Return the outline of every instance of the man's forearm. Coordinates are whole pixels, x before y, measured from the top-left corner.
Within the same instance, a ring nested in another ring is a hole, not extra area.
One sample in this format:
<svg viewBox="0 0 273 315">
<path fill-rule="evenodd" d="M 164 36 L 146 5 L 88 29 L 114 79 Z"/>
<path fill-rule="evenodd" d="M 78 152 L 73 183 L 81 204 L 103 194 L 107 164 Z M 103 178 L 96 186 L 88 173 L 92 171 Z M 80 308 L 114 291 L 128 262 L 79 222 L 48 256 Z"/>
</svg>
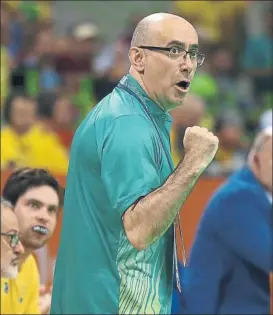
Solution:
<svg viewBox="0 0 273 315">
<path fill-rule="evenodd" d="M 183 162 L 179 164 L 175 171 L 171 174 L 165 183 L 160 187 L 143 198 L 127 210 L 123 218 L 123 221 L 126 233 L 129 240 L 133 246 L 140 250 L 146 248 L 164 234 L 173 222 L 178 212 L 192 190 L 197 180 L 201 173 L 201 171 L 193 167 L 191 162 L 185 158 Z"/>
</svg>

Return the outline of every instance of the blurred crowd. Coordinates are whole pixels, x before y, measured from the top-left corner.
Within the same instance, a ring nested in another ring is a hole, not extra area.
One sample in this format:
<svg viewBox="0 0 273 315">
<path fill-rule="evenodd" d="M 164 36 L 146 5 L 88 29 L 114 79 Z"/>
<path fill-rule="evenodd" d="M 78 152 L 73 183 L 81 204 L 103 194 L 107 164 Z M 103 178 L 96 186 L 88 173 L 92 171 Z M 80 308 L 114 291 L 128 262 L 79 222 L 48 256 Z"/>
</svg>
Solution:
<svg viewBox="0 0 273 315">
<path fill-rule="evenodd" d="M 114 88 L 117 83 L 129 69 L 128 52 L 133 31 L 142 16 L 137 14 L 129 17 L 122 33 L 110 42 L 106 42 L 102 37 L 98 26 L 92 20 L 81 21 L 69 27 L 65 35 L 57 35 L 54 31 L 53 13 L 55 1 L 10 1 L 2 0 L 1 5 L 1 170 L 8 170 L 24 166 L 47 168 L 56 174 L 65 175 L 67 171 L 71 143 L 74 131 L 90 109 Z M 200 36 L 201 49 L 206 55 L 205 63 L 197 72 L 184 106 L 172 111 L 174 121 L 171 137 L 173 158 L 176 164 L 183 156 L 183 133 L 188 126 L 201 125 L 214 131 L 219 138 L 220 145 L 215 159 L 205 173 L 211 176 L 226 176 L 243 165 L 254 134 L 261 128 L 272 125 L 272 109 L 273 97 L 271 93 L 273 68 L 273 15 L 270 1 L 174 1 L 172 5 L 173 12 L 189 20 L 197 29 Z"/>
</svg>

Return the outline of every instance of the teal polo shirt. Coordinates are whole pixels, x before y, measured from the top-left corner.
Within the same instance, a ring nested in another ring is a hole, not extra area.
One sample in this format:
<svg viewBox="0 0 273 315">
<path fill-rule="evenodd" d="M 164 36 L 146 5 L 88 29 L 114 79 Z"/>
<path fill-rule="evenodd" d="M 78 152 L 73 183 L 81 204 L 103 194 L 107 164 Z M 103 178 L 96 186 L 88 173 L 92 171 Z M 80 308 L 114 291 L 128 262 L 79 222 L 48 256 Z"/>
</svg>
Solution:
<svg viewBox="0 0 273 315">
<path fill-rule="evenodd" d="M 118 86 L 91 111 L 76 131 L 72 144 L 69 169 L 67 179 L 60 244 L 55 267 L 51 310 L 51 314 L 166 314 L 170 313 L 172 290 L 174 235 L 173 226 L 160 238 L 145 250 L 139 251 L 134 248 L 127 239 L 122 222 L 122 215 L 139 198 L 145 196 L 163 184 L 172 171 L 169 133 L 172 120 L 168 112 L 164 111 L 151 100 L 132 76 L 127 75 L 119 82 L 126 90 Z M 157 123 L 155 127 L 150 117 Z M 148 115 L 144 108 L 148 109 Z"/>
</svg>

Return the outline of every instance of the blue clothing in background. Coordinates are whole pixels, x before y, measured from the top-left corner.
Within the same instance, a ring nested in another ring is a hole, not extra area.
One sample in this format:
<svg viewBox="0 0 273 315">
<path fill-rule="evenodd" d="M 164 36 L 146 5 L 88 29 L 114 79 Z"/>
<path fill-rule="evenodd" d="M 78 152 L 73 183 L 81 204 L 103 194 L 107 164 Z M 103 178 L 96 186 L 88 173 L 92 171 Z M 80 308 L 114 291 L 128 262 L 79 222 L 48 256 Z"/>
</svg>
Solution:
<svg viewBox="0 0 273 315">
<path fill-rule="evenodd" d="M 269 280 L 270 264 L 272 249 L 272 205 L 263 188 L 256 179 L 250 169 L 243 168 L 228 179 L 226 183 L 217 191 L 207 206 L 200 223 L 190 257 L 189 264 L 184 272 L 182 294 L 186 304 L 178 313 L 195 314 L 269 314 Z"/>
</svg>

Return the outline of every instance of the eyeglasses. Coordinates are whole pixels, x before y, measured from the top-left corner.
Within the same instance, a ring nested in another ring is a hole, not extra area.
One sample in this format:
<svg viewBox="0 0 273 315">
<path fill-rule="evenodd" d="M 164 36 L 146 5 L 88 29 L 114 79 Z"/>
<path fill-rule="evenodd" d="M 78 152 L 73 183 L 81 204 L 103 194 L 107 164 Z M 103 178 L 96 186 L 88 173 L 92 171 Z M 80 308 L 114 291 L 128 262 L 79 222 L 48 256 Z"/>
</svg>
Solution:
<svg viewBox="0 0 273 315">
<path fill-rule="evenodd" d="M 171 59 L 186 58 L 188 54 L 189 55 L 192 62 L 193 62 L 197 61 L 197 65 L 200 66 L 204 63 L 205 58 L 205 54 L 200 52 L 197 50 L 192 50 L 188 51 L 182 48 L 177 46 L 167 47 L 146 46 L 139 46 L 139 48 L 148 49 L 148 50 L 157 51 L 165 51 L 169 53 L 169 58 Z"/>
<path fill-rule="evenodd" d="M 1 231 L 0 235 L 1 233 L 1 236 L 6 236 L 10 238 L 10 239 L 9 243 L 11 248 L 15 248 L 19 243 L 20 242 L 20 238 L 18 234 L 6 233 L 2 233 Z"/>
</svg>

